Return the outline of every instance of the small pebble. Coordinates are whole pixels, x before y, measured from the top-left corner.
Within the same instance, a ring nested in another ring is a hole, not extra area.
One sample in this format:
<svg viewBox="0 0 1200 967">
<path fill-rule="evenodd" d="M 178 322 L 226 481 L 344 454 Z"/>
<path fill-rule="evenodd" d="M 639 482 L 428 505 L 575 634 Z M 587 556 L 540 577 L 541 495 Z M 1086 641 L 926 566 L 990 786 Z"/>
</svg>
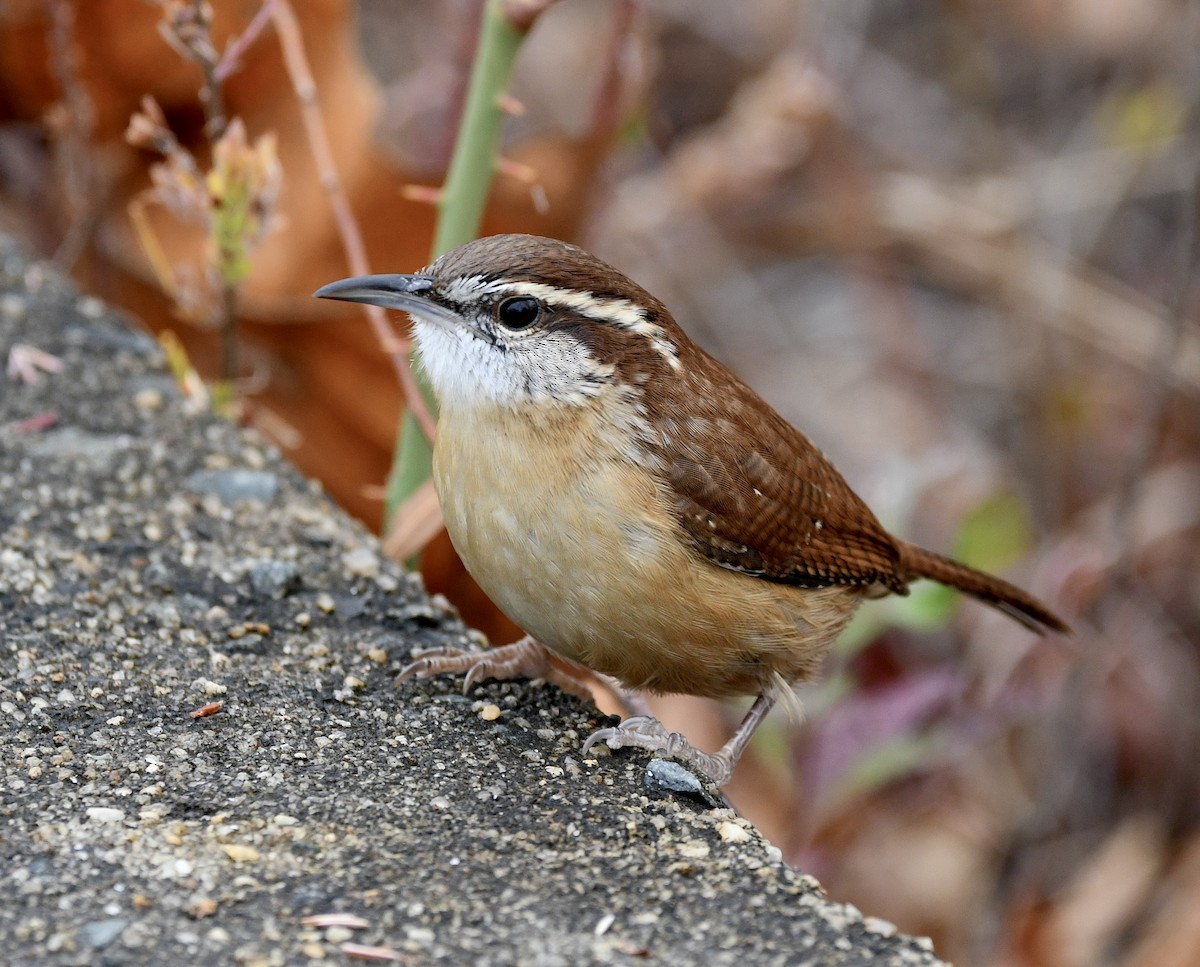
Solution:
<svg viewBox="0 0 1200 967">
<path fill-rule="evenodd" d="M 152 388 L 147 388 L 141 390 L 134 395 L 134 404 L 136 408 L 144 413 L 152 412 L 161 409 L 164 399 L 162 393 L 158 389 Z"/>
<path fill-rule="evenodd" d="M 744 827 L 734 822 L 726 821 L 719 824 L 717 828 L 718 833 L 723 842 L 737 844 L 746 842 L 750 840 L 750 835 Z"/>
<path fill-rule="evenodd" d="M 187 910 L 188 915 L 195 919 L 203 919 L 215 915 L 218 909 L 218 901 L 208 897 L 203 897 L 194 902 Z"/>
<path fill-rule="evenodd" d="M 125 818 L 125 812 L 119 809 L 108 807 L 89 807 L 86 811 L 87 817 L 91 820 L 103 823 L 113 823 L 122 822 Z"/>
<path fill-rule="evenodd" d="M 378 574 L 380 567 L 380 560 L 377 554 L 367 547 L 359 547 L 343 554 L 342 559 L 343 564 L 351 575 L 361 577 L 373 577 Z"/>
<path fill-rule="evenodd" d="M 295 587 L 299 574 L 298 568 L 294 563 L 265 559 L 255 563 L 251 569 L 249 576 L 251 587 L 259 596 L 276 600 L 282 599 Z"/>
<path fill-rule="evenodd" d="M 647 765 L 643 780 L 643 784 L 648 793 L 657 798 L 665 798 L 682 795 L 699 800 L 710 806 L 717 806 L 716 802 L 707 793 L 698 777 L 679 763 L 664 759 L 654 759 Z"/>
<path fill-rule="evenodd" d="M 251 846 L 240 844 L 232 843 L 230 844 L 223 844 L 222 848 L 230 860 L 236 863 L 250 862 L 257 861 L 260 857 L 258 850 Z"/>
<path fill-rule="evenodd" d="M 273 473 L 265 471 L 232 468 L 197 471 L 187 478 L 187 487 L 198 494 L 215 496 L 223 503 L 229 505 L 251 500 L 267 503 L 273 500 L 279 489 L 279 478 Z"/>
<path fill-rule="evenodd" d="M 94 950 L 100 950 L 111 944 L 129 926 L 129 921 L 121 918 L 114 918 L 105 920 L 89 922 L 80 927 L 78 938 L 82 945 Z"/>
</svg>

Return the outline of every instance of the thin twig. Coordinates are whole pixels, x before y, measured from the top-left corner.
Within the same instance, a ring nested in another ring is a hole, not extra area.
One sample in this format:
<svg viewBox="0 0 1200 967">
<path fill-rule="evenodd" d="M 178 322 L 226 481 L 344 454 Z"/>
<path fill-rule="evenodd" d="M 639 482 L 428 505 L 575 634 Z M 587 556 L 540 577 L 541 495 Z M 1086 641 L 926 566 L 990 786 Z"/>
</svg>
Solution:
<svg viewBox="0 0 1200 967">
<path fill-rule="evenodd" d="M 499 11 L 512 27 L 522 34 L 528 33 L 541 15 L 558 0 L 499 0 Z"/>
<path fill-rule="evenodd" d="M 605 72 L 592 105 L 591 113 L 590 134 L 592 138 L 602 142 L 610 140 L 623 119 L 625 105 L 623 101 L 628 85 L 627 68 L 631 43 L 637 23 L 639 8 L 638 0 L 618 0 L 614 7 L 612 28 L 605 57 Z"/>
<path fill-rule="evenodd" d="M 287 71 L 301 108 L 301 116 L 322 187 L 328 196 L 351 273 L 357 275 L 368 274 L 370 270 L 362 238 L 337 171 L 328 137 L 316 98 L 316 86 L 307 62 L 298 23 L 293 8 L 287 0 L 278 0 L 271 5 L 270 14 L 278 35 Z M 422 397 L 410 366 L 408 341 L 397 335 L 388 322 L 383 310 L 375 306 L 364 306 L 366 315 L 379 343 L 392 362 L 401 386 L 407 406 L 426 438 L 432 442 L 436 432 L 435 423 Z"/>
<path fill-rule="evenodd" d="M 197 48 L 195 61 L 201 68 L 204 78 L 204 83 L 200 92 L 200 100 L 205 112 L 206 121 L 204 130 L 211 147 L 224 132 L 228 122 L 226 115 L 222 90 L 222 82 L 217 73 L 217 60 L 212 56 L 204 56 L 204 52 Z M 211 39 L 211 8 L 206 0 L 192 0 L 193 13 L 197 24 L 202 26 L 206 35 Z M 233 378 L 231 374 L 226 373 L 227 378 Z"/>
<path fill-rule="evenodd" d="M 241 34 L 231 39 L 214 70 L 214 75 L 218 83 L 222 83 L 240 68 L 242 57 L 253 43 L 260 37 L 267 24 L 271 22 L 274 6 L 278 0 L 264 0 L 248 26 Z"/>
<path fill-rule="evenodd" d="M 62 97 L 63 109 L 62 129 L 60 138 L 63 179 L 70 219 L 67 229 L 53 257 L 59 267 L 69 269 L 80 255 L 98 220 L 100 207 L 94 189 L 96 180 L 89 145 L 95 123 L 94 108 L 81 79 L 75 45 L 73 7 L 67 0 L 45 0 L 45 6 L 51 22 L 50 42 L 50 63 Z"/>
</svg>

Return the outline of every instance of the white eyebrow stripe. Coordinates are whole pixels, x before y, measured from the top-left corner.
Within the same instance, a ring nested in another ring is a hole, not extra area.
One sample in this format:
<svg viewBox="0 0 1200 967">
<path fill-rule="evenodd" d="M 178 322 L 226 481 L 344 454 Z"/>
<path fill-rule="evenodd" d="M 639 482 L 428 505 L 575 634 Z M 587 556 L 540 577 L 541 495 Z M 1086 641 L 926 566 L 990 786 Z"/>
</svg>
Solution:
<svg viewBox="0 0 1200 967">
<path fill-rule="evenodd" d="M 489 287 L 485 285 L 483 277 L 479 275 L 457 277 L 442 288 L 442 293 L 448 301 L 461 305 L 467 303 L 482 294 L 491 291 Z"/>
<path fill-rule="evenodd" d="M 626 299 L 597 297 L 579 290 L 563 289 L 541 283 L 518 281 L 497 280 L 487 287 L 496 286 L 495 291 L 503 291 L 509 294 L 529 296 L 551 305 L 575 311 L 597 321 L 609 323 L 628 331 L 651 335 L 650 328 L 661 334 L 661 328 L 646 321 L 644 310 Z"/>
<path fill-rule="evenodd" d="M 579 290 L 564 289 L 541 283 L 500 278 L 485 283 L 483 277 L 476 275 L 457 279 L 445 288 L 445 296 L 454 301 L 463 302 L 489 294 L 521 295 L 537 299 L 549 305 L 574 311 L 598 322 L 611 325 L 646 337 L 654 349 L 676 370 L 681 369 L 677 347 L 661 326 L 649 321 L 644 310 L 630 300 L 612 297 L 598 297 Z"/>
</svg>

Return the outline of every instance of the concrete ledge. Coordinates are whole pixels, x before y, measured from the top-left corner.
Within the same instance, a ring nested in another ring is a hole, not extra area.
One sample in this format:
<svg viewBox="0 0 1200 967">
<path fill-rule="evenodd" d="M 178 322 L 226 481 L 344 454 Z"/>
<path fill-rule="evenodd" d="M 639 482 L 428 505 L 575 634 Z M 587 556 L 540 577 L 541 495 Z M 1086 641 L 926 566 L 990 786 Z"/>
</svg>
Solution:
<svg viewBox="0 0 1200 967">
<path fill-rule="evenodd" d="M 777 851 L 731 811 L 688 796 L 652 798 L 644 784 L 647 758 L 634 753 L 582 762 L 581 739 L 598 724 L 594 711 L 550 688 L 524 683 L 487 686 L 465 699 L 452 681 L 391 687 L 395 672 L 413 648 L 467 640 L 458 619 L 382 556 L 375 541 L 251 433 L 189 410 L 164 371 L 156 344 L 0 239 L 0 359 L 22 343 L 61 357 L 63 369 L 29 386 L 0 374 L 0 880 L 0 960 L 11 963 L 110 964 L 351 962 L 345 943 L 388 947 L 404 963 L 573 965 L 594 963 L 813 964 L 936 964 L 927 946 L 825 898 L 815 880 L 782 865 Z M 305 916 L 338 912 L 362 918 L 327 927 L 304 923 Z"/>
</svg>

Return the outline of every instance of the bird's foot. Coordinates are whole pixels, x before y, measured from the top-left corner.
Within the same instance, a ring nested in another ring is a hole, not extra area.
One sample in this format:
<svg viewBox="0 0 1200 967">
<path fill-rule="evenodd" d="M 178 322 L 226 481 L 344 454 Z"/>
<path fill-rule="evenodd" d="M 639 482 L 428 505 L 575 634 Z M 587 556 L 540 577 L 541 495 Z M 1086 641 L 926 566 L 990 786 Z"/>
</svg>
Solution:
<svg viewBox="0 0 1200 967">
<path fill-rule="evenodd" d="M 617 727 L 598 730 L 589 737 L 582 748 L 585 755 L 594 744 L 602 742 L 614 750 L 627 747 L 640 748 L 670 756 L 683 762 L 720 787 L 728 782 L 740 757 L 752 735 L 776 701 L 767 692 L 757 698 L 728 742 L 716 753 L 706 753 L 693 747 L 681 733 L 670 732 L 659 722 L 649 715 L 638 715 L 625 719 Z"/>
<path fill-rule="evenodd" d="M 557 686 L 567 693 L 588 701 L 592 696 L 585 679 L 586 671 L 571 663 L 555 654 L 531 636 L 527 636 L 511 644 L 483 651 L 448 648 L 426 653 L 401 670 L 396 680 L 397 685 L 410 678 L 429 678 L 437 675 L 466 673 L 462 693 L 467 694 L 475 684 L 491 679 L 502 680 L 541 678 Z"/>
<path fill-rule="evenodd" d="M 715 754 L 707 753 L 693 747 L 682 733 L 668 731 L 655 717 L 638 715 L 628 718 L 615 727 L 601 729 L 591 734 L 584 744 L 582 752 L 585 756 L 593 745 L 603 743 L 613 750 L 632 747 L 644 749 L 674 758 L 684 763 L 720 787 L 729 781 L 736 761 L 731 755 L 727 746 Z"/>
</svg>

